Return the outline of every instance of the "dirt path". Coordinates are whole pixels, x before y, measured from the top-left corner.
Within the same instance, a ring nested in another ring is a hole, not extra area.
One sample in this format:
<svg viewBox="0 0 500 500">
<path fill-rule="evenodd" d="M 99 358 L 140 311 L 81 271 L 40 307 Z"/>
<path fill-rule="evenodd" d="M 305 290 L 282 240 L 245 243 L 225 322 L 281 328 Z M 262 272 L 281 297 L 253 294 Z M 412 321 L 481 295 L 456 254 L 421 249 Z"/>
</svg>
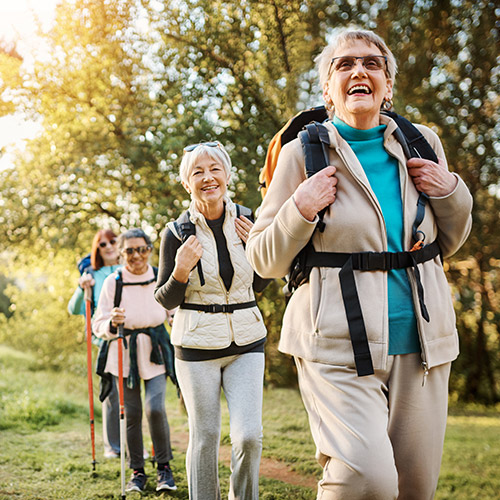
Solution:
<svg viewBox="0 0 500 500">
<path fill-rule="evenodd" d="M 302 475 L 291 469 L 291 467 L 282 462 L 265 457 L 262 457 L 260 467 L 260 476 L 268 478 L 278 480 L 296 486 L 307 487 L 315 490 L 317 486 L 317 481 L 314 477 Z M 183 452 L 186 452 L 188 440 L 188 434 L 176 432 L 172 437 L 172 445 L 178 448 Z M 231 447 L 228 445 L 221 445 L 219 453 L 219 458 L 222 463 L 229 467 L 231 455 Z"/>
</svg>

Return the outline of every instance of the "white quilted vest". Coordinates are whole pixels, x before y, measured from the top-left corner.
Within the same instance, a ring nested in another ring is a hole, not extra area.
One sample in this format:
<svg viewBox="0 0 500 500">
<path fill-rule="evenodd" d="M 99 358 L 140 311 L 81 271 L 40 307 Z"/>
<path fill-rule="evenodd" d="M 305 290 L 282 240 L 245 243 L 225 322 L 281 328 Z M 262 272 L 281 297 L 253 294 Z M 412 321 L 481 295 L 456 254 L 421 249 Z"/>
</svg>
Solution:
<svg viewBox="0 0 500 500">
<path fill-rule="evenodd" d="M 218 258 L 215 238 L 204 217 L 196 208 L 193 201 L 189 207 L 190 219 L 196 226 L 196 236 L 203 248 L 203 254 L 201 260 L 205 284 L 201 287 L 197 267 L 191 271 L 185 295 L 185 303 L 208 304 L 231 304 L 247 302 L 254 300 L 254 295 L 252 287 L 254 272 L 245 255 L 243 244 L 235 229 L 236 207 L 229 198 L 225 198 L 226 213 L 223 228 L 231 261 L 234 269 L 234 274 L 230 290 L 227 291 L 219 274 Z M 181 309 L 176 312 L 172 328 L 171 339 L 173 345 L 189 348 L 208 349 L 219 349 L 228 347 L 233 340 L 239 346 L 250 344 L 266 336 L 266 329 L 259 310 L 257 306 L 228 313 L 210 313 Z M 180 239 L 172 222 L 167 225 L 175 236 Z"/>
</svg>

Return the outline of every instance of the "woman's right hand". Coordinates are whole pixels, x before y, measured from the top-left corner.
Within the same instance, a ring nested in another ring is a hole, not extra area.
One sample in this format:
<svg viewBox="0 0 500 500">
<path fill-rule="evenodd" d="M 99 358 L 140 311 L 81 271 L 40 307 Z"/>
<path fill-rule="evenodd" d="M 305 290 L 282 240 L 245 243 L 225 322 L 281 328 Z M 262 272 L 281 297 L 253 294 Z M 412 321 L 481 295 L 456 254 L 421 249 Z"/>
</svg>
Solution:
<svg viewBox="0 0 500 500">
<path fill-rule="evenodd" d="M 124 308 L 114 307 L 111 311 L 111 317 L 110 315 L 111 323 L 114 327 L 116 327 L 121 324 L 124 324 L 125 320 L 125 310 Z"/>
<path fill-rule="evenodd" d="M 95 281 L 90 273 L 89 273 L 84 272 L 80 277 L 78 282 L 80 287 L 85 291 L 90 290 L 91 288 L 95 283 Z"/>
<path fill-rule="evenodd" d="M 191 271 L 196 265 L 200 259 L 203 253 L 203 249 L 200 243 L 194 235 L 191 235 L 178 249 L 175 260 L 175 266 L 172 274 L 175 280 L 181 283 L 187 283 Z"/>
<path fill-rule="evenodd" d="M 303 217 L 312 222 L 317 214 L 324 208 L 334 203 L 336 197 L 337 187 L 337 179 L 335 176 L 336 168 L 333 166 L 328 166 L 323 169 L 301 183 L 297 188 L 293 196 L 296 205 Z"/>
</svg>

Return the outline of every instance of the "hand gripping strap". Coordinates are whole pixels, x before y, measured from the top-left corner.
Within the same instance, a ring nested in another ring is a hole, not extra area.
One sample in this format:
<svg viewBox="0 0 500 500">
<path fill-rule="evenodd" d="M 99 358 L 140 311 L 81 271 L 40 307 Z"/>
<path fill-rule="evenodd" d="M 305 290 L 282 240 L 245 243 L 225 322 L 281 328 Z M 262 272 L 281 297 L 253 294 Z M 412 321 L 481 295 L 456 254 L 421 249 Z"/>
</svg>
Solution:
<svg viewBox="0 0 500 500">
<path fill-rule="evenodd" d="M 189 211 L 185 211 L 179 218 L 177 221 L 174 221 L 175 230 L 180 237 L 183 244 L 191 235 L 195 235 L 196 231 L 194 223 L 190 221 L 190 216 Z M 202 266 L 201 259 L 197 263 L 196 267 L 197 267 L 200 283 L 201 286 L 204 286 L 205 282 Z"/>
<path fill-rule="evenodd" d="M 301 131 L 299 134 L 304 156 L 306 175 L 308 178 L 325 168 L 329 162 L 329 146 L 330 142 L 328 132 L 325 126 L 317 122 L 312 122 L 305 126 L 305 130 Z M 325 226 L 323 219 L 326 209 L 326 207 L 318 213 L 319 221 L 316 225 L 320 232 L 324 232 Z"/>
</svg>

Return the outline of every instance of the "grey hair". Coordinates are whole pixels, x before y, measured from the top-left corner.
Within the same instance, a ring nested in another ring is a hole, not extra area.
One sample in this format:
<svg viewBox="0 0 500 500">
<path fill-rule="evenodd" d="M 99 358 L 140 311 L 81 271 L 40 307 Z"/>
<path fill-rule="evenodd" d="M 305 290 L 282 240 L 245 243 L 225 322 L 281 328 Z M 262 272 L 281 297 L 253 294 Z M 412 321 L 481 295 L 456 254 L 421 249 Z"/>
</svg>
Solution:
<svg viewBox="0 0 500 500">
<path fill-rule="evenodd" d="M 150 238 L 142 229 L 138 228 L 132 228 L 123 233 L 119 235 L 117 242 L 118 249 L 119 251 L 123 250 L 126 240 L 134 238 L 143 238 L 148 246 L 152 246 L 152 242 Z"/>
<path fill-rule="evenodd" d="M 364 30 L 356 27 L 348 27 L 346 28 L 338 28 L 333 31 L 333 37 L 329 43 L 315 59 L 319 75 L 321 88 L 323 89 L 328 80 L 331 61 L 339 47 L 344 44 L 348 44 L 357 40 L 361 40 L 374 45 L 380 50 L 383 55 L 387 56 L 387 69 L 386 73 L 387 77 L 391 79 L 394 85 L 397 71 L 397 64 L 394 56 L 382 38 L 374 32 L 368 30 Z"/>
<path fill-rule="evenodd" d="M 194 151 L 186 152 L 185 150 L 181 163 L 179 171 L 182 183 L 188 183 L 189 176 L 199 158 L 205 155 L 222 165 L 228 178 L 231 173 L 232 162 L 229 155 L 223 146 L 219 142 L 217 147 L 206 145 L 202 143 L 193 150 Z"/>
</svg>

